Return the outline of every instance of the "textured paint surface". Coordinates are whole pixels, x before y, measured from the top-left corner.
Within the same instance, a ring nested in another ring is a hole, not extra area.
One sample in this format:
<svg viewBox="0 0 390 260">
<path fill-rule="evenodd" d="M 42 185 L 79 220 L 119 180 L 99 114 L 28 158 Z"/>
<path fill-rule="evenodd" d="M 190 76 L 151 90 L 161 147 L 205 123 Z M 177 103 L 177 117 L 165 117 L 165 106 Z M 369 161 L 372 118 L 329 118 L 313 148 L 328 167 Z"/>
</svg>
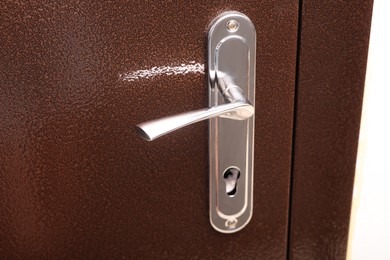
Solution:
<svg viewBox="0 0 390 260">
<path fill-rule="evenodd" d="M 112 258 L 151 259 L 159 258 L 180 259 L 198 258 L 285 259 L 286 253 L 290 164 L 298 5 L 292 1 L 184 1 L 102 1 L 80 2 L 76 1 L 0 2 L 0 259 Z M 228 235 L 218 233 L 210 226 L 208 212 L 208 165 L 207 122 L 195 124 L 152 142 L 146 142 L 136 136 L 134 125 L 147 120 L 207 106 L 207 80 L 205 74 L 191 73 L 176 75 L 163 75 L 131 81 L 121 80 L 118 75 L 148 68 L 186 64 L 190 61 L 206 64 L 206 32 L 209 23 L 216 15 L 227 10 L 236 10 L 247 14 L 253 21 L 257 29 L 258 47 L 257 72 L 254 207 L 253 218 L 245 229 L 236 234 Z"/>
<path fill-rule="evenodd" d="M 372 1 L 353 2 L 349 1 L 303 1 L 301 28 L 301 38 L 297 94 L 293 176 L 290 251 L 290 259 L 345 259 L 346 255 L 352 194 L 363 92 L 372 6 Z"/>
</svg>

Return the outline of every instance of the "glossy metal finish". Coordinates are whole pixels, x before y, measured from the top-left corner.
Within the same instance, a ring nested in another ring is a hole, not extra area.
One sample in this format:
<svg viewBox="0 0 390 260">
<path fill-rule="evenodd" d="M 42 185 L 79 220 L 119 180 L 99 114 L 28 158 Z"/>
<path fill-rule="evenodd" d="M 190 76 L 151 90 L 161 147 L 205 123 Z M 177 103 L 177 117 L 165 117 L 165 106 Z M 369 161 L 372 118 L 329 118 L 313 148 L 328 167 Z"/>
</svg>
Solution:
<svg viewBox="0 0 390 260">
<path fill-rule="evenodd" d="M 161 136 L 173 131 L 194 123 L 216 117 L 223 116 L 227 118 L 239 120 L 243 120 L 252 116 L 254 112 L 253 106 L 247 103 L 241 102 L 235 102 L 198 110 L 179 114 L 172 116 L 154 120 L 139 124 L 136 126 L 139 133 L 141 137 L 148 141 L 152 141 Z"/>
<path fill-rule="evenodd" d="M 249 221 L 252 215 L 253 187 L 253 152 L 254 116 L 242 121 L 234 121 L 222 117 L 210 119 L 209 129 L 210 133 L 209 139 L 210 173 L 210 222 L 216 230 L 225 233 L 231 233 L 241 230 Z M 255 88 L 256 34 L 254 26 L 248 17 L 240 13 L 234 12 L 228 12 L 220 15 L 211 26 L 208 37 L 209 71 L 210 78 L 209 89 L 209 107 L 219 106 L 226 101 L 218 94 L 228 92 L 232 82 L 238 85 L 250 104 L 255 104 Z M 232 167 L 239 168 L 241 177 L 236 182 L 237 191 L 234 196 L 229 196 L 224 176 L 225 170 Z"/>
<path fill-rule="evenodd" d="M 221 72 L 217 77 L 220 91 L 220 95 L 227 104 L 223 104 L 193 111 L 183 113 L 145 122 L 137 125 L 136 129 L 141 137 L 148 141 L 152 141 L 164 135 L 173 131 L 197 122 L 217 117 L 221 117 L 236 120 L 244 120 L 250 117 L 254 114 L 254 107 L 248 103 L 246 98 L 243 94 L 241 88 L 236 85 L 231 78 L 231 77 Z"/>
<path fill-rule="evenodd" d="M 253 148 L 254 126 L 254 108 L 251 104 L 255 103 L 255 66 L 256 34 L 254 26 L 248 17 L 238 12 L 226 12 L 217 17 L 213 22 L 208 34 L 209 96 L 209 108 L 202 109 L 141 123 L 136 126 L 139 135 L 147 141 L 151 141 L 170 132 L 200 121 L 210 119 L 210 137 L 209 141 L 210 151 L 210 222 L 215 229 L 224 233 L 231 233 L 241 230 L 249 221 L 252 215 L 253 185 Z M 239 169 L 242 177 L 234 185 L 238 192 L 232 196 L 228 190 L 223 176 L 226 170 L 232 167 Z"/>
<path fill-rule="evenodd" d="M 216 105 L 206 108 L 165 117 L 158 119 L 149 121 L 136 125 L 136 130 L 141 137 L 148 141 L 152 141 L 160 137 L 173 131 L 197 122 L 213 118 L 220 117 L 236 120 L 244 120 L 250 117 L 254 114 L 254 107 L 248 103 L 247 99 L 243 93 L 242 89 L 236 85 L 232 77 L 222 72 L 210 71 L 209 75 L 211 84 L 210 84 L 209 88 L 214 88 L 215 83 L 213 81 L 210 75 L 217 75 L 217 83 L 219 91 L 219 95 L 224 101 L 224 103 L 220 105 Z M 245 68 L 245 64 L 239 63 L 235 65 Z M 246 70 L 242 71 L 244 78 L 247 75 Z M 238 49 L 234 48 L 228 51 L 235 51 Z M 215 58 L 211 54 L 209 58 Z M 225 53 L 225 55 L 229 55 L 229 53 Z M 246 57 L 244 52 L 243 55 Z"/>
</svg>

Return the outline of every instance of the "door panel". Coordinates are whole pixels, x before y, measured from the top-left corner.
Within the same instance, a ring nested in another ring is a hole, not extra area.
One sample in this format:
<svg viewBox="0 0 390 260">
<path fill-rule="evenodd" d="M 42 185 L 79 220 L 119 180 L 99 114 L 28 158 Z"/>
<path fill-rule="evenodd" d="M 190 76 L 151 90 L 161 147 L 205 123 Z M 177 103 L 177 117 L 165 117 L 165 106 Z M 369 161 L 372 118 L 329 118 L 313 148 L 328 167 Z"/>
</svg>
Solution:
<svg viewBox="0 0 390 260">
<path fill-rule="evenodd" d="M 146 258 L 166 257 L 173 258 L 243 258 L 284 259 L 286 255 L 295 70 L 298 3 L 290 1 L 255 1 L 240 3 L 233 1 L 159 2 L 120 1 L 99 3 L 58 2 L 43 1 L 29 4 L 1 2 L 1 37 L 0 154 L 0 258 L 7 258 Z M 254 208 L 252 220 L 242 231 L 229 235 L 217 233 L 208 222 L 208 139 L 207 122 L 192 125 L 152 142 L 145 142 L 136 136 L 134 126 L 140 122 L 207 106 L 207 82 L 201 66 L 206 63 L 206 36 L 208 25 L 214 17 L 226 10 L 240 11 L 251 18 L 257 30 L 257 61 L 254 184 Z M 187 74 L 181 67 L 187 68 Z"/>
<path fill-rule="evenodd" d="M 298 78 L 296 93 L 296 111 L 294 133 L 293 178 L 290 232 L 290 243 L 289 258 L 294 259 L 345 259 L 346 255 L 355 168 L 367 57 L 372 6 L 372 1 L 302 1 L 301 18 L 299 68 L 297 68 Z"/>
</svg>

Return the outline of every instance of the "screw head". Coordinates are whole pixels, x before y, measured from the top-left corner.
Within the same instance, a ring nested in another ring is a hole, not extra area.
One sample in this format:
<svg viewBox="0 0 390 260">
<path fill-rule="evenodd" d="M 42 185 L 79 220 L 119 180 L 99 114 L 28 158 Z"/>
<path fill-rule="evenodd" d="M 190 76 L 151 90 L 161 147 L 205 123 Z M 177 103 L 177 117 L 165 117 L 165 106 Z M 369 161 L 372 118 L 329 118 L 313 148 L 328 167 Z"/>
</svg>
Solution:
<svg viewBox="0 0 390 260">
<path fill-rule="evenodd" d="M 233 32 L 237 31 L 239 27 L 239 23 L 238 22 L 234 20 L 229 20 L 231 21 L 228 21 L 226 25 L 228 30 L 228 31 Z"/>
<path fill-rule="evenodd" d="M 230 229 L 234 229 L 236 227 L 238 220 L 236 219 L 230 219 L 225 222 L 225 226 L 229 228 Z"/>
</svg>

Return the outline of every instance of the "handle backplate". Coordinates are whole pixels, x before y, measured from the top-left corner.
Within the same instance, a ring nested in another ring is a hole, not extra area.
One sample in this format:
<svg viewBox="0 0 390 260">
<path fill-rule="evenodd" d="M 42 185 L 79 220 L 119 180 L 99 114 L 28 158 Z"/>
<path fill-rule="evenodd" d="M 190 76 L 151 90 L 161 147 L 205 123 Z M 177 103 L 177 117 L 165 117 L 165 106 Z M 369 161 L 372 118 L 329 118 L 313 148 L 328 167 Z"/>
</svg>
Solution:
<svg viewBox="0 0 390 260">
<path fill-rule="evenodd" d="M 224 233 L 231 233 L 241 230 L 249 221 L 252 215 L 253 193 L 253 155 L 254 133 L 254 115 L 244 120 L 234 120 L 220 116 L 209 120 L 209 138 L 210 180 L 210 222 L 215 229 Z M 229 91 L 224 83 L 224 76 L 229 74 L 229 79 L 241 88 L 243 95 L 251 105 L 255 107 L 255 77 L 256 45 L 256 34 L 254 26 L 248 17 L 238 12 L 226 12 L 217 17 L 212 23 L 208 35 L 209 100 L 209 107 L 214 107 L 225 103 L 221 94 Z"/>
</svg>

